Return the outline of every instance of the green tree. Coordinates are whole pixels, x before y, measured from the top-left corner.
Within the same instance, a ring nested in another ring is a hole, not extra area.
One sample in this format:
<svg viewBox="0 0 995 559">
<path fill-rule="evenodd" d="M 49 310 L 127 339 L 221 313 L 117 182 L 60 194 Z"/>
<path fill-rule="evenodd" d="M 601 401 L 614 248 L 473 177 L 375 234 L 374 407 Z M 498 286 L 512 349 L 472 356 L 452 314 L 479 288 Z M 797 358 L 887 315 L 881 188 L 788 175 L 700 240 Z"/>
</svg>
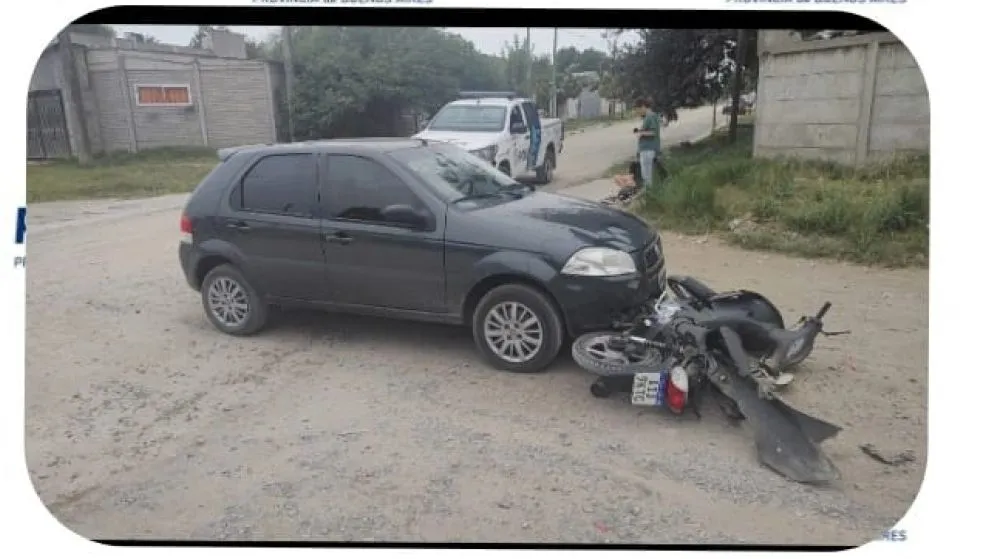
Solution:
<svg viewBox="0 0 995 559">
<path fill-rule="evenodd" d="M 209 32 L 213 30 L 227 30 L 226 26 L 199 25 L 189 43 L 189 46 L 195 48 L 204 48 L 204 42 Z"/>
<path fill-rule="evenodd" d="M 135 42 L 135 43 L 140 45 L 145 44 L 158 44 L 159 42 L 155 37 L 151 35 L 134 32 L 128 32 L 124 34 L 124 38 Z"/>
<path fill-rule="evenodd" d="M 461 89 L 487 89 L 501 87 L 503 67 L 495 60 L 480 53 L 466 40 L 434 28 L 302 27 L 294 30 L 292 39 L 296 84 L 292 99 L 295 135 L 301 138 L 324 138 L 407 134 L 404 116 L 419 113 L 432 113 L 454 98 Z"/>
<path fill-rule="evenodd" d="M 534 49 L 526 45 L 516 33 L 511 42 L 506 42 L 502 52 L 502 57 L 505 62 L 504 66 L 505 72 L 505 86 L 515 91 L 527 93 L 531 91 L 531 84 L 526 84 L 527 67 L 531 58 L 534 64 Z M 536 73 L 533 65 L 532 72 L 533 78 Z"/>
<path fill-rule="evenodd" d="M 658 29 L 640 31 L 640 42 L 624 50 L 619 60 L 618 74 L 620 87 L 630 98 L 649 97 L 657 108 L 671 119 L 676 119 L 678 108 L 695 107 L 711 102 L 726 92 L 734 67 L 737 30 L 719 29 Z M 755 75 L 757 69 L 756 30 L 747 32 L 746 53 L 744 60 L 744 76 Z"/>
<path fill-rule="evenodd" d="M 601 72 L 603 64 L 608 58 L 607 54 L 599 50 L 593 48 L 589 48 L 579 53 L 578 59 L 576 63 L 576 71 L 581 72 Z"/>
</svg>

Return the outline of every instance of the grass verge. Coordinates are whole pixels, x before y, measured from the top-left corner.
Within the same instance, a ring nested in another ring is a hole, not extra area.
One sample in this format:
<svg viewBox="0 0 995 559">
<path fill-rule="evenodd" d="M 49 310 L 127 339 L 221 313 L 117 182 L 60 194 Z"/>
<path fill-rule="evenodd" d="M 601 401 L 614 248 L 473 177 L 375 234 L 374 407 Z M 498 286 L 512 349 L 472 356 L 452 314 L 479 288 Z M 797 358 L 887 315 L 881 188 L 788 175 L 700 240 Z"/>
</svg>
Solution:
<svg viewBox="0 0 995 559">
<path fill-rule="evenodd" d="M 745 248 L 771 250 L 807 257 L 824 257 L 893 267 L 928 266 L 929 156 L 903 158 L 853 169 L 836 163 L 785 159 L 752 159 L 752 126 L 749 122 L 740 127 L 735 145 L 728 144 L 727 132 L 718 133 L 701 142 L 672 149 L 664 159 L 670 178 L 649 188 L 638 211 L 662 228 L 694 234 L 717 231 L 729 241 Z"/>
<path fill-rule="evenodd" d="M 191 191 L 218 162 L 215 150 L 200 148 L 164 148 L 135 153 L 115 153 L 96 158 L 90 163 L 84 166 L 73 160 L 47 162 L 27 165 L 27 202 L 33 203 L 64 200 L 103 198 L 131 198 L 148 197 Z"/>
</svg>

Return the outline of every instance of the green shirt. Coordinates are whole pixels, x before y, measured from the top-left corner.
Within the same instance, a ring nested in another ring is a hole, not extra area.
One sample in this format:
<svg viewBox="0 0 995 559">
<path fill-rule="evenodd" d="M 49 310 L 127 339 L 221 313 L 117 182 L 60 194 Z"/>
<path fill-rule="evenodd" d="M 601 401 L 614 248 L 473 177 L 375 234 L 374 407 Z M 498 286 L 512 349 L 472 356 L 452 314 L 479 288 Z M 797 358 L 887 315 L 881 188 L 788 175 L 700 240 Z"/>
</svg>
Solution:
<svg viewBox="0 0 995 559">
<path fill-rule="evenodd" d="M 660 135 L 660 116 L 654 112 L 648 112 L 644 117 L 641 129 L 647 131 L 653 132 L 654 136 L 640 136 L 638 139 L 638 151 L 651 151 L 658 152 L 661 150 Z"/>
</svg>

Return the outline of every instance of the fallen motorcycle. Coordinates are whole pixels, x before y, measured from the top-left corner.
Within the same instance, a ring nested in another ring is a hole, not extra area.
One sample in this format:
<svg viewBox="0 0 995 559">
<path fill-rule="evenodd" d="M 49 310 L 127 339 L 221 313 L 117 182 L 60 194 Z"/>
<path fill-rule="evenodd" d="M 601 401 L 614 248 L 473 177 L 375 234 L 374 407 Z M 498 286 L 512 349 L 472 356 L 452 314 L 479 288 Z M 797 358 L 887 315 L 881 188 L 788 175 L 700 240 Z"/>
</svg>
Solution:
<svg viewBox="0 0 995 559">
<path fill-rule="evenodd" d="M 693 278 L 674 276 L 668 279 L 666 293 L 620 331 L 593 333 L 579 337 L 573 344 L 573 357 L 581 367 L 599 376 L 591 388 L 592 395 L 603 398 L 615 393 L 628 393 L 633 406 L 665 407 L 677 415 L 689 410 L 700 418 L 700 402 L 705 393 L 713 393 L 724 413 L 734 420 L 747 420 L 753 425 L 759 461 L 788 478 L 802 483 L 824 483 L 839 478 L 839 472 L 818 445 L 842 429 L 794 409 L 777 396 L 777 390 L 792 379 L 784 372 L 810 356 L 816 336 L 824 333 L 822 320 L 831 306 L 827 302 L 814 317 L 804 318 L 797 328 L 785 329 L 780 311 L 762 295 L 748 291 L 718 293 Z"/>
<path fill-rule="evenodd" d="M 601 204 L 611 206 L 625 205 L 632 201 L 639 193 L 643 191 L 646 185 L 642 177 L 641 168 L 637 159 L 629 163 L 627 175 L 616 175 L 615 182 L 619 189 L 616 193 L 609 196 L 601 200 Z M 654 160 L 654 175 L 662 180 L 666 179 L 669 174 L 658 155 Z"/>
</svg>

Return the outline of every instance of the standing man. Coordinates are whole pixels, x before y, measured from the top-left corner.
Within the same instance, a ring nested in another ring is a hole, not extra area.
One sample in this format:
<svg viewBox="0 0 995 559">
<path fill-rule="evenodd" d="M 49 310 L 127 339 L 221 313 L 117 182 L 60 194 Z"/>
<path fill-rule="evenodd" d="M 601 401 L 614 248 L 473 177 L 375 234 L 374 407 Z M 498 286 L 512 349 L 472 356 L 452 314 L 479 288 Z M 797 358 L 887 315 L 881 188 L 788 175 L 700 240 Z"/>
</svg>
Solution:
<svg viewBox="0 0 995 559">
<path fill-rule="evenodd" d="M 637 148 L 638 160 L 644 187 L 652 186 L 653 173 L 655 160 L 661 150 L 660 132 L 661 124 L 659 115 L 652 110 L 648 99 L 642 98 L 636 101 L 635 106 L 636 113 L 643 119 L 641 127 L 634 129 L 634 133 L 638 135 Z"/>
</svg>

